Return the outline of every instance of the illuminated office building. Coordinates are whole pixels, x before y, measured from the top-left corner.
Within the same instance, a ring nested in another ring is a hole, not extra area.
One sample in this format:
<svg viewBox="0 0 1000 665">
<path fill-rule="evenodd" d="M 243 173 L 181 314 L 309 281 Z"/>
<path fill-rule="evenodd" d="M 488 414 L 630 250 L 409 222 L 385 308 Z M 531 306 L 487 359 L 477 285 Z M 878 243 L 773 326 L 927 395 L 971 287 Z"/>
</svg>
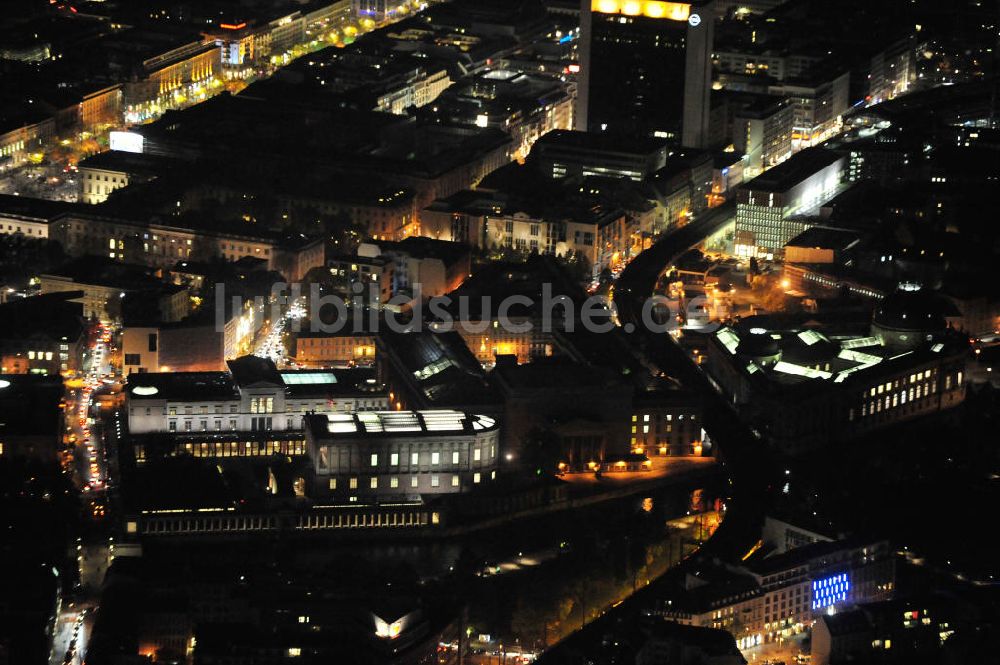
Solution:
<svg viewBox="0 0 1000 665">
<path fill-rule="evenodd" d="M 743 185 L 737 194 L 737 209 L 735 227 L 735 253 L 741 257 L 771 260 L 782 258 L 785 244 L 811 226 L 808 216 L 837 192 L 846 161 L 844 157 L 820 147 L 802 151 Z"/>
<path fill-rule="evenodd" d="M 601 131 L 634 136 L 658 136 L 691 147 L 704 147 L 708 134 L 709 100 L 711 85 L 711 56 L 713 37 L 712 2 L 679 3 L 650 0 L 582 0 L 577 126 L 579 130 Z"/>
</svg>

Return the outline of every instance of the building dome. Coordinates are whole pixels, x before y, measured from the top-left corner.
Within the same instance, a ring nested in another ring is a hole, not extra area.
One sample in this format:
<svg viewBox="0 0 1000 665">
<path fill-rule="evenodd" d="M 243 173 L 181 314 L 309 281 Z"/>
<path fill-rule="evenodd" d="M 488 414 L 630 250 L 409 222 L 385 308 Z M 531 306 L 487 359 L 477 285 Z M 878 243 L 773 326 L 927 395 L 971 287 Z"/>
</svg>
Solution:
<svg viewBox="0 0 1000 665">
<path fill-rule="evenodd" d="M 954 307 L 948 300 L 936 293 L 912 288 L 906 288 L 897 291 L 883 299 L 875 309 L 871 328 L 872 336 L 877 337 L 883 345 L 908 349 L 917 347 L 943 333 L 947 328 L 947 317 L 956 315 Z"/>
<path fill-rule="evenodd" d="M 740 334 L 740 342 L 736 349 L 736 354 L 755 361 L 761 364 L 766 364 L 780 361 L 781 351 L 779 341 L 774 339 L 766 329 L 755 327 Z"/>
</svg>

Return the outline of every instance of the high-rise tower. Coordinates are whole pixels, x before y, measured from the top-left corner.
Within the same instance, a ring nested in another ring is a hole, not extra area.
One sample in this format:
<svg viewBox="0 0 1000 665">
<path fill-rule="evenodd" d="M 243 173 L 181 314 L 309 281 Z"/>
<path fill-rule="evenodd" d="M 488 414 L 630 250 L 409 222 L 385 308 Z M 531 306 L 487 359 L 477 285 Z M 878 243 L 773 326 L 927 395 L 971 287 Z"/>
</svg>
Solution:
<svg viewBox="0 0 1000 665">
<path fill-rule="evenodd" d="M 668 2 L 657 0 L 581 0 L 581 27 L 579 47 L 580 71 L 578 88 L 577 129 L 635 136 L 655 136 L 667 138 L 688 147 L 703 147 L 707 139 L 713 34 L 712 0 L 689 2 Z"/>
</svg>

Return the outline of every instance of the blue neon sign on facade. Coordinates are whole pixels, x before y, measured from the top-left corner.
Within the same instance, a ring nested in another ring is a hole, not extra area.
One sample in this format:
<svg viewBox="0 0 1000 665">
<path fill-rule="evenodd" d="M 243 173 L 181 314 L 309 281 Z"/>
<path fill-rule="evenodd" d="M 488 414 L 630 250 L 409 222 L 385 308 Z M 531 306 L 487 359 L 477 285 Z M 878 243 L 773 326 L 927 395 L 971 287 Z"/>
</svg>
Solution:
<svg viewBox="0 0 1000 665">
<path fill-rule="evenodd" d="M 814 580 L 812 584 L 812 610 L 822 609 L 833 606 L 837 603 L 845 601 L 850 590 L 850 582 L 847 572 L 818 580 Z"/>
</svg>

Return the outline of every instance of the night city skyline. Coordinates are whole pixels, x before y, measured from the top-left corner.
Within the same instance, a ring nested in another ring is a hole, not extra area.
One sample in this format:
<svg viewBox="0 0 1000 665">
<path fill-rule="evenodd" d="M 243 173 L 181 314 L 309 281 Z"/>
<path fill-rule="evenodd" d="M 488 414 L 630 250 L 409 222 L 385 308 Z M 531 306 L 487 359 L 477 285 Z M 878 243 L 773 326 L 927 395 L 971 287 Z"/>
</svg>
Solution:
<svg viewBox="0 0 1000 665">
<path fill-rule="evenodd" d="M 1000 574 L 991 531 L 999 505 L 1000 235 L 991 206 L 1000 195 L 1000 1 L 976 0 L 7 0 L 0 34 L 0 665 L 433 665 L 968 665 L 1000 662 Z"/>
</svg>

